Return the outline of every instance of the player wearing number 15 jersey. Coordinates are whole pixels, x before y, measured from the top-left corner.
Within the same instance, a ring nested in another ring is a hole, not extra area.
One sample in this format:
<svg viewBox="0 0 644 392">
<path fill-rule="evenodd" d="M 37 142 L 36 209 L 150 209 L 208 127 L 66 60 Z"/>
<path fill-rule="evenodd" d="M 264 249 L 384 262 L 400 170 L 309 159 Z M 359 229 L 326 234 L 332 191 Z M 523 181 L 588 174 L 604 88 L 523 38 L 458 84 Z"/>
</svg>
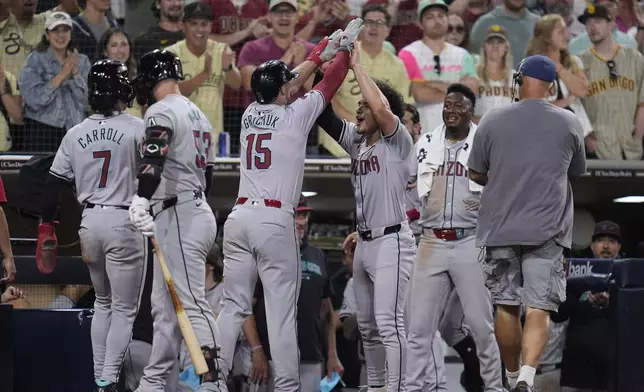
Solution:
<svg viewBox="0 0 644 392">
<path fill-rule="evenodd" d="M 250 105 L 242 116 L 240 185 L 237 201 L 224 226 L 224 280 L 222 308 L 217 321 L 221 332 L 222 379 L 225 380 L 231 369 L 236 340 L 244 319 L 252 313 L 252 299 L 258 274 L 263 285 L 267 317 L 267 326 L 275 376 L 274 387 L 275 392 L 300 392 L 299 361 L 296 322 L 297 299 L 299 294 L 300 272 L 299 251 L 296 238 L 294 216 L 301 192 L 307 136 L 317 117 L 331 100 L 348 72 L 349 53 L 362 27 L 362 19 L 354 19 L 343 32 L 339 30 L 319 43 L 304 62 L 292 72 L 282 61 L 270 61 L 258 66 L 251 78 L 251 86 L 257 102 Z M 322 63 L 334 58 L 323 79 L 305 96 L 290 103 L 291 93 L 297 91 Z"/>
<path fill-rule="evenodd" d="M 145 114 L 145 131 L 142 160 L 138 170 L 138 190 L 130 208 L 130 219 L 145 236 L 155 236 L 174 282 L 174 288 L 193 326 L 210 371 L 201 376 L 199 391 L 219 391 L 215 358 L 218 332 L 214 317 L 206 298 L 205 281 L 207 252 L 212 248 L 216 235 L 216 223 L 214 215 L 206 200 L 210 188 L 214 158 L 212 147 L 212 128 L 205 115 L 187 98 L 181 95 L 179 84 L 183 77 L 181 62 L 177 56 L 165 50 L 154 50 L 141 57 L 135 84 L 138 104 L 150 105 Z M 136 392 L 161 392 L 165 390 L 166 379 L 179 355 L 182 337 L 174 307 L 159 264 L 155 262 L 151 298 L 153 322 L 153 345 L 150 359 Z M 181 355 L 181 368 L 186 369 L 191 367 L 189 355 Z"/>
<path fill-rule="evenodd" d="M 133 325 L 138 309 L 145 272 L 145 239 L 129 221 L 128 207 L 136 190 L 136 173 L 134 169 L 139 158 L 140 141 L 143 135 L 143 124 L 141 120 L 122 111 L 133 102 L 134 93 L 128 78 L 127 67 L 116 60 L 101 60 L 92 66 L 88 77 L 89 103 L 95 113 L 68 131 L 64 137 L 54 159 L 47 182 L 48 196 L 44 201 L 42 221 L 38 231 L 37 263 L 41 272 L 50 273 L 54 268 L 56 240 L 53 223 L 60 185 L 75 182 L 78 201 L 83 207 L 82 218 L 79 233 L 83 259 L 88 266 L 91 280 L 96 292 L 95 311 L 91 327 L 95 385 L 95 392 L 114 392 L 124 356 L 129 343 Z"/>
</svg>

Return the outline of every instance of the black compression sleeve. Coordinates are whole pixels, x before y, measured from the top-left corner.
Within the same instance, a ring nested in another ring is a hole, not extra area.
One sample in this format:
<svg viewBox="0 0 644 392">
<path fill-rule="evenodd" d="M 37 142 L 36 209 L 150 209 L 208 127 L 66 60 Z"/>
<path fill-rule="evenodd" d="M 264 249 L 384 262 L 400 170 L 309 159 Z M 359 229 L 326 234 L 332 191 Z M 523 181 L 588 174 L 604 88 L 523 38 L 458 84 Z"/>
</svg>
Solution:
<svg viewBox="0 0 644 392">
<path fill-rule="evenodd" d="M 150 200 L 154 194 L 160 182 L 160 178 L 149 176 L 141 176 L 138 180 L 138 193 L 137 191 L 138 196 L 145 198 Z"/>
<path fill-rule="evenodd" d="M 45 185 L 47 192 L 43 194 L 42 207 L 42 223 L 52 223 L 58 206 L 60 191 L 63 185 L 68 185 L 68 182 L 49 173 Z"/>
<path fill-rule="evenodd" d="M 319 116 L 317 119 L 316 123 L 328 133 L 332 137 L 339 142 L 344 124 L 342 119 L 336 115 L 331 104 L 329 104 Z"/>
<path fill-rule="evenodd" d="M 214 168 L 212 165 L 208 165 L 207 167 L 206 165 L 205 176 L 206 187 L 205 191 L 205 195 L 207 198 L 209 194 L 212 186 L 213 178 L 213 172 Z"/>
</svg>

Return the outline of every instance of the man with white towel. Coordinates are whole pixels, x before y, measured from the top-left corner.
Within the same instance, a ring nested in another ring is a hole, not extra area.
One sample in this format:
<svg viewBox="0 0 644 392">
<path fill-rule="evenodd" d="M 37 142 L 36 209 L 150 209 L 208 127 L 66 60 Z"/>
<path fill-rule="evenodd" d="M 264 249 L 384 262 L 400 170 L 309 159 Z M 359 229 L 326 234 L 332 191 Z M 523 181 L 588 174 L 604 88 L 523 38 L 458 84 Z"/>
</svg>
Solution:
<svg viewBox="0 0 644 392">
<path fill-rule="evenodd" d="M 475 340 L 480 361 L 481 377 L 484 382 L 486 392 L 503 392 L 500 356 L 494 334 L 492 305 L 479 261 L 484 254 L 474 243 L 480 198 L 483 187 L 469 180 L 467 162 L 477 127 L 471 120 L 474 110 L 476 96 L 466 85 L 453 84 L 448 88 L 442 113 L 443 122 L 430 136 L 424 135 L 417 144 L 418 162 L 418 172 L 417 187 L 422 204 L 420 223 L 423 227 L 412 282 L 410 303 L 406 384 L 408 392 L 426 390 L 428 359 L 441 317 L 454 288 L 460 297 L 465 315 L 465 321 Z"/>
</svg>

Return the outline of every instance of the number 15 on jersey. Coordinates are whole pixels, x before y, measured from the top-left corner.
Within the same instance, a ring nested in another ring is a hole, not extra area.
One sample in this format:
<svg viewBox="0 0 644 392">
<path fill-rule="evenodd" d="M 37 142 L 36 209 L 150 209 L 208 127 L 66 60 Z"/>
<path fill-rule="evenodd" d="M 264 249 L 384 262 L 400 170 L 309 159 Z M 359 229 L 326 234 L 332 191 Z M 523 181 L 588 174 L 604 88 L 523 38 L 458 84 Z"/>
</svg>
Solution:
<svg viewBox="0 0 644 392">
<path fill-rule="evenodd" d="M 272 133 L 264 133 L 256 134 L 252 133 L 246 136 L 247 145 L 246 150 L 246 156 L 247 170 L 252 170 L 254 169 L 265 170 L 271 167 L 271 150 L 266 145 L 265 141 L 270 141 L 272 137 Z"/>
</svg>

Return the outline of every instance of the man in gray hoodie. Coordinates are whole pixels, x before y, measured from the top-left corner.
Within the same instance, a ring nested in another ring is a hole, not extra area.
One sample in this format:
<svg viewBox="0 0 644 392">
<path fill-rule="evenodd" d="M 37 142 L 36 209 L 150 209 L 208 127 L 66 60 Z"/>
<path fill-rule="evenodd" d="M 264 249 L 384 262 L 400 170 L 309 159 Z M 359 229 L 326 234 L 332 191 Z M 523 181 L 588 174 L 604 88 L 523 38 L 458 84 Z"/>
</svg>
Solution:
<svg viewBox="0 0 644 392">
<path fill-rule="evenodd" d="M 497 7 L 479 18 L 472 27 L 470 34 L 471 53 L 479 53 L 484 39 L 489 28 L 493 25 L 498 25 L 505 28 L 510 44 L 515 68 L 525 56 L 528 43 L 532 37 L 535 24 L 539 16 L 531 12 L 527 9 L 525 0 L 504 0 L 504 4 Z"/>
</svg>

